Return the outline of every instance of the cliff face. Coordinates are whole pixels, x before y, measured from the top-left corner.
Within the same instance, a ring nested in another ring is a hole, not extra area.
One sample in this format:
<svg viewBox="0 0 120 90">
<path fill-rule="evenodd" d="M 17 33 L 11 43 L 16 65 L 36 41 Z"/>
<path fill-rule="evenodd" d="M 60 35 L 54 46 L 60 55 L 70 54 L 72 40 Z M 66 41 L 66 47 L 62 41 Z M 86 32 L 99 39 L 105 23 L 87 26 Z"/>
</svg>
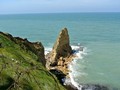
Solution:
<svg viewBox="0 0 120 90">
<path fill-rule="evenodd" d="M 38 42 L 33 43 L 28 41 L 27 39 L 24 39 L 17 37 L 16 38 L 9 34 L 4 33 L 0 32 L 0 90 L 65 90 L 65 88 L 61 85 L 60 84 L 54 75 L 53 75 L 42 65 L 45 64 L 44 57 L 44 48 L 42 44 Z M 40 61 L 42 62 L 39 62 Z"/>
<path fill-rule="evenodd" d="M 72 51 L 69 41 L 69 37 L 67 28 L 64 28 L 60 33 L 55 43 L 51 52 L 49 56 L 49 60 L 50 66 L 54 66 L 58 64 L 60 58 L 63 57 L 61 58 L 68 57 L 71 55 Z"/>
<path fill-rule="evenodd" d="M 45 67 L 46 62 L 44 52 L 44 48 L 41 42 L 30 42 L 26 39 L 18 38 L 20 37 L 15 37 L 15 43 L 20 45 L 21 47 L 22 48 L 27 51 L 29 50 L 38 56 L 38 60 L 36 61 L 40 61 Z"/>
<path fill-rule="evenodd" d="M 11 35 L 7 33 L 0 32 L 0 34 L 1 34 L 7 37 L 8 38 L 13 42 L 17 44 L 23 49 L 26 51 L 30 51 L 34 53 L 34 54 L 38 56 L 38 60 L 36 61 L 40 61 L 45 67 L 46 62 L 44 52 L 44 48 L 41 42 L 30 42 L 26 39 L 25 39 L 18 37 L 14 37 Z"/>
</svg>

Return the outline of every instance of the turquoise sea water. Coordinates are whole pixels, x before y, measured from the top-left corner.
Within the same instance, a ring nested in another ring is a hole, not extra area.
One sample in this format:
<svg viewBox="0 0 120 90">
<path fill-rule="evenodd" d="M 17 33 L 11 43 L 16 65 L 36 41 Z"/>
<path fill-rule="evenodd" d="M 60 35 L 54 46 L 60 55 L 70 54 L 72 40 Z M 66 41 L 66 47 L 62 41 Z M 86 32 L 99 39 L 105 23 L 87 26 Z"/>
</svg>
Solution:
<svg viewBox="0 0 120 90">
<path fill-rule="evenodd" d="M 33 41 L 41 41 L 45 47 L 52 47 L 55 41 L 58 34 L 63 27 L 67 27 L 69 31 L 70 36 L 71 44 L 75 44 L 80 43 L 84 46 L 87 47 L 87 55 L 85 55 L 83 59 L 77 61 L 76 65 L 73 66 L 74 70 L 76 70 L 74 77 L 76 82 L 84 84 L 99 84 L 114 87 L 112 88 L 117 88 L 120 90 L 120 13 L 65 13 L 57 14 L 53 13 L 55 14 L 31 14 L 11 15 L 0 15 L 0 31 L 7 32 L 8 32 L 15 36 L 19 36 L 24 38 L 28 38 L 28 40 Z"/>
</svg>

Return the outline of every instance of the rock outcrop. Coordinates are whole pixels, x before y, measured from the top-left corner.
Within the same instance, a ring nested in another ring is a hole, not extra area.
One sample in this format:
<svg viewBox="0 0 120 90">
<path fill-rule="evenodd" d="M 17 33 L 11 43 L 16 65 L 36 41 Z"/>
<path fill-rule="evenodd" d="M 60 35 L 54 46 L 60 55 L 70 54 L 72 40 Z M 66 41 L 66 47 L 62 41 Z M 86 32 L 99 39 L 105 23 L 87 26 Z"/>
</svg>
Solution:
<svg viewBox="0 0 120 90">
<path fill-rule="evenodd" d="M 69 37 L 67 28 L 64 28 L 60 33 L 55 43 L 51 52 L 48 56 L 49 58 L 48 59 L 50 66 L 55 66 L 59 64 L 61 64 L 61 66 L 64 61 L 63 58 L 68 57 L 71 55 L 72 51 L 69 40 Z"/>
</svg>

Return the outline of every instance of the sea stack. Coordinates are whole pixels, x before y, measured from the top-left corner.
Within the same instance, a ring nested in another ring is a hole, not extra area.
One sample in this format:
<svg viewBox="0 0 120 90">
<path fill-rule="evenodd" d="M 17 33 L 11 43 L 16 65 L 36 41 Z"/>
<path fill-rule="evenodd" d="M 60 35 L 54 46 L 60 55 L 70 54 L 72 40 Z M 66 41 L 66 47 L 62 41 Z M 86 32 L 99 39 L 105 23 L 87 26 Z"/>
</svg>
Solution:
<svg viewBox="0 0 120 90">
<path fill-rule="evenodd" d="M 71 62 L 72 58 L 71 57 L 72 53 L 72 49 L 70 45 L 69 35 L 68 32 L 67 28 L 63 28 L 65 29 L 62 29 L 53 47 L 51 52 L 50 53 L 46 55 L 46 60 L 47 58 L 46 63 L 46 68 L 49 70 L 56 70 L 64 72 L 62 73 L 66 75 L 67 75 L 68 71 L 69 73 L 68 68 L 68 64 Z"/>
<path fill-rule="evenodd" d="M 69 36 L 67 28 L 63 28 L 65 29 L 62 29 L 54 45 L 52 50 L 47 56 L 47 64 L 46 64 L 48 69 L 48 67 L 65 66 L 64 65 L 65 60 L 66 56 L 67 58 L 71 55 L 72 51 L 72 49 L 70 45 Z"/>
</svg>

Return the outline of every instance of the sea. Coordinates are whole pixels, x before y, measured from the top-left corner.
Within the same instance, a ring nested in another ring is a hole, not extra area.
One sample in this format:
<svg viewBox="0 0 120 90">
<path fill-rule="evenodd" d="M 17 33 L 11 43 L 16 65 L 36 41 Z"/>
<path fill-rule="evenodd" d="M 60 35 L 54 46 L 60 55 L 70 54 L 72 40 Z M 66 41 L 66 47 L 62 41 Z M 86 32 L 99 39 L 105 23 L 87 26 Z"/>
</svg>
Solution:
<svg viewBox="0 0 120 90">
<path fill-rule="evenodd" d="M 120 13 L 118 12 L 97 12 L 95 13 L 49 13 L 29 14 L 16 14 L 0 15 L 0 31 L 12 34 L 14 36 L 18 36 L 23 38 L 27 38 L 28 40 L 33 42 L 38 41 L 42 42 L 42 43 L 45 47 L 45 52 L 47 52 L 51 50 L 58 35 L 61 30 L 61 29 L 66 27 L 68 30 L 70 39 L 70 43 L 73 49 L 74 49 L 80 46 L 84 47 L 83 51 L 80 51 L 76 53 L 77 57 L 71 63 L 69 67 L 70 71 L 71 70 L 70 74 L 72 82 L 77 85 L 89 84 L 94 85 L 103 85 L 109 87 L 111 87 L 111 90 L 120 90 Z M 93 90 L 91 89 L 85 89 L 88 90 Z"/>
</svg>

